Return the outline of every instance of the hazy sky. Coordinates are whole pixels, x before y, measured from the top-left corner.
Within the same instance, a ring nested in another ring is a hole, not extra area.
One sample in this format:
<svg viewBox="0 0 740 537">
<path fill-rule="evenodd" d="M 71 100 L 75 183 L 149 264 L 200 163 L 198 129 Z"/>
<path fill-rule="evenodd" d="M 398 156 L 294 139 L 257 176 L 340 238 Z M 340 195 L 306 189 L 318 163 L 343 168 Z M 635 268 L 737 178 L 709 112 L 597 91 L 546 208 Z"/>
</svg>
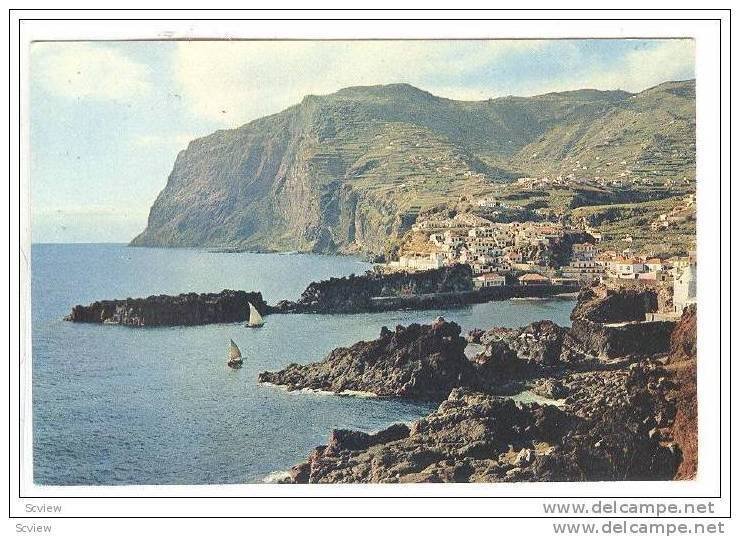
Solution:
<svg viewBox="0 0 740 537">
<path fill-rule="evenodd" d="M 563 40 L 549 41 L 199 42 L 34 43 L 31 55 L 31 161 L 32 233 L 34 242 L 126 242 L 145 227 L 149 207 L 164 186 L 176 155 L 191 139 L 224 128 L 233 128 L 257 117 L 276 112 L 300 101 L 304 95 L 329 93 L 346 86 L 406 82 L 444 97 L 475 100 L 506 95 L 528 95 L 579 88 L 620 89 L 636 92 L 663 81 L 694 78 L 694 50 L 692 40 Z"/>
</svg>

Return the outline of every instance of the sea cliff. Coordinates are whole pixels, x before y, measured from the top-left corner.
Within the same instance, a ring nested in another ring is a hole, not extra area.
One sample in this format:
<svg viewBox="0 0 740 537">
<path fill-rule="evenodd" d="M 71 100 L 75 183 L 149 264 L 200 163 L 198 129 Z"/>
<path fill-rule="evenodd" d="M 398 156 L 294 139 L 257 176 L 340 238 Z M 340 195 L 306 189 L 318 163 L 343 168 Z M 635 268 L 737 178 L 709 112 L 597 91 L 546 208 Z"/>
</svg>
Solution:
<svg viewBox="0 0 740 537">
<path fill-rule="evenodd" d="M 151 207 L 146 229 L 130 243 L 136 246 L 222 247 L 266 251 L 300 251 L 384 254 L 390 242 L 403 236 L 419 213 L 447 200 L 490 193 L 500 184 L 518 177 L 567 176 L 576 162 L 599 168 L 602 179 L 622 180 L 625 172 L 637 179 L 659 176 L 695 177 L 695 81 L 667 82 L 634 95 L 621 91 L 578 90 L 528 97 L 506 97 L 476 101 L 454 101 L 406 84 L 346 88 L 329 95 L 310 95 L 282 112 L 258 119 L 234 129 L 222 130 L 192 141 L 177 156 L 165 186 Z M 565 202 L 572 207 L 643 201 L 673 194 L 670 188 L 634 188 L 569 189 Z M 560 203 L 539 199 L 551 209 L 560 208 Z M 619 143 L 606 143 L 604 136 L 617 136 Z M 642 154 L 639 167 L 629 158 Z M 629 137 L 623 134 L 628 123 Z"/>
</svg>

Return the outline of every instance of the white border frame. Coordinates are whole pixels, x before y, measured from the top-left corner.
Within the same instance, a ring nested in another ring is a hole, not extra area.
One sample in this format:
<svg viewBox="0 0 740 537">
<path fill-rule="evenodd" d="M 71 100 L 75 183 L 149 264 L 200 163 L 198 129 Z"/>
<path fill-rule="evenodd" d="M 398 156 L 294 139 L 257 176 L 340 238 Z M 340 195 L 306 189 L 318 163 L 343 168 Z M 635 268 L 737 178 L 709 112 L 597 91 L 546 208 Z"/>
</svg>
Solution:
<svg viewBox="0 0 740 537">
<path fill-rule="evenodd" d="M 26 419 L 21 422 L 23 449 L 21 494 L 34 497 L 73 496 L 112 497 L 108 500 L 52 500 L 65 505 L 64 516 L 191 515 L 231 516 L 235 514 L 290 515 L 336 514 L 339 501 L 342 513 L 382 513 L 393 516 L 454 514 L 460 516 L 490 515 L 525 516 L 540 512 L 542 500 L 521 498 L 571 496 L 615 497 L 637 492 L 640 497 L 694 496 L 705 497 L 727 496 L 729 474 L 719 487 L 719 467 L 729 468 L 729 414 L 723 411 L 721 423 L 718 410 L 729 406 L 729 239 L 726 232 L 718 242 L 721 228 L 729 222 L 729 195 L 721 190 L 729 183 L 729 121 L 723 121 L 722 160 L 720 164 L 720 108 L 728 110 L 729 91 L 724 86 L 720 100 L 720 68 L 728 74 L 729 32 L 722 34 L 724 64 L 720 66 L 718 21 L 645 21 L 634 18 L 705 17 L 729 19 L 726 12 L 613 12 L 619 20 L 517 21 L 498 22 L 478 20 L 454 21 L 318 21 L 196 21 L 200 17 L 263 17 L 262 13 L 198 12 L 179 14 L 192 20 L 174 21 L 23 21 L 20 34 L 21 95 L 11 77 L 11 102 L 20 102 L 21 117 L 27 117 L 27 93 L 28 44 L 35 39 L 55 39 L 270 38 L 335 39 L 380 38 L 523 38 L 604 37 L 690 37 L 696 40 L 697 106 L 697 236 L 699 264 L 699 373 L 698 378 L 700 429 L 699 476 L 694 482 L 637 482 L 404 485 L 272 485 L 262 484 L 214 486 L 45 487 L 31 483 L 30 359 L 22 360 L 20 371 L 13 357 L 26 355 L 30 348 L 30 292 L 28 126 L 21 124 L 22 160 L 16 164 L 18 120 L 11 115 L 10 158 L 11 242 L 16 243 L 20 216 L 20 274 L 11 262 L 11 300 L 21 297 L 21 319 L 10 321 L 10 418 L 17 414 L 19 400 Z M 532 17 L 534 13 L 492 12 L 371 12 L 373 18 L 409 18 L 430 17 L 482 18 Z M 19 18 L 59 16 L 63 18 L 113 18 L 114 12 L 56 13 L 12 12 L 11 45 Z M 608 18 L 609 12 L 555 12 L 536 13 L 538 17 L 584 19 L 589 17 Z M 288 16 L 314 18 L 360 18 L 358 12 L 295 12 Z M 283 501 L 227 499 L 207 500 L 201 497 L 234 495 L 284 497 Z M 380 498 L 369 504 L 361 499 L 321 500 L 324 496 L 397 496 L 405 500 Z M 182 499 L 117 499 L 121 496 L 176 496 Z M 173 18 L 172 12 L 147 12 L 136 16 Z M 21 515 L 24 501 L 12 501 L 10 514 Z M 11 492 L 19 489 L 14 467 L 10 473 Z M 488 498 L 451 500 L 458 497 L 519 496 L 520 498 Z M 10 51 L 11 72 L 17 72 L 17 55 Z M 18 454 L 11 435 L 10 461 Z M 721 273 L 719 261 L 721 245 L 726 252 Z M 264 13 L 264 17 L 286 17 L 287 13 Z M 20 375 L 22 390 L 20 395 L 13 383 Z M 720 426 L 724 429 L 721 459 L 719 439 Z M 441 496 L 445 499 L 421 499 L 408 496 Z M 20 212 L 13 205 L 13 199 L 21 199 Z M 718 299 L 723 297 L 721 321 Z M 297 495 L 317 498 L 287 499 Z M 15 337 L 21 331 L 20 349 Z M 725 354 L 720 356 L 720 336 Z M 724 378 L 718 377 L 722 361 Z M 18 190 L 18 171 L 23 180 Z M 195 495 L 198 499 L 183 499 Z"/>
</svg>

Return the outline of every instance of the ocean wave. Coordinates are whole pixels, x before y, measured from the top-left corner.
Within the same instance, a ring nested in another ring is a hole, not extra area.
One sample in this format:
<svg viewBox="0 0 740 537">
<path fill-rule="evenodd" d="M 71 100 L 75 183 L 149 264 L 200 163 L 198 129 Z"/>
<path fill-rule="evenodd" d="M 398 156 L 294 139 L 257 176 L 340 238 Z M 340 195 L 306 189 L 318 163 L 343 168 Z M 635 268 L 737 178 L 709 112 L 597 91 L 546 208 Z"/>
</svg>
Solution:
<svg viewBox="0 0 740 537">
<path fill-rule="evenodd" d="M 281 470 L 272 472 L 263 478 L 262 482 L 266 484 L 281 484 L 290 482 L 290 471 Z"/>
</svg>

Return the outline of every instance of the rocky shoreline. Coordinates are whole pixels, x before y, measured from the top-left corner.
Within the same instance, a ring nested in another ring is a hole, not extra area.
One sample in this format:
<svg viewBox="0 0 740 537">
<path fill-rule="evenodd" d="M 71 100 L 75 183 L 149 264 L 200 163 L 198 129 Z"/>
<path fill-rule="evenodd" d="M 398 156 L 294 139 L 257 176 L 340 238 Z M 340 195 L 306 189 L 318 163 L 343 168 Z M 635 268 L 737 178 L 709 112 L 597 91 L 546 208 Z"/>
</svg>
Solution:
<svg viewBox="0 0 740 537">
<path fill-rule="evenodd" d="M 434 324 L 382 329 L 379 339 L 333 350 L 323 362 L 304 365 L 293 364 L 281 371 L 261 373 L 259 381 L 282 385 L 291 390 L 307 388 L 331 391 L 356 390 L 392 397 L 442 401 L 438 409 L 410 426 L 398 424 L 374 434 L 343 430 L 333 431 L 326 445 L 318 446 L 305 461 L 291 468 L 285 483 L 568 481 L 593 480 L 660 480 L 691 478 L 696 472 L 695 310 L 688 309 L 679 323 L 659 324 L 636 321 L 654 306 L 653 291 L 643 289 L 627 292 L 585 289 L 573 313 L 573 324 L 584 323 L 578 328 L 565 328 L 544 320 L 518 329 L 496 328 L 473 331 L 464 339 L 457 324 L 438 319 Z M 516 402 L 500 395 L 525 388 L 543 397 L 559 400 L 559 406 Z M 629 337 L 649 344 L 627 344 L 624 333 L 607 329 L 614 322 L 630 327 Z M 477 343 L 484 349 L 470 360 L 464 355 L 467 342 Z M 584 338 L 586 327 L 604 329 L 595 337 Z"/>
</svg>

